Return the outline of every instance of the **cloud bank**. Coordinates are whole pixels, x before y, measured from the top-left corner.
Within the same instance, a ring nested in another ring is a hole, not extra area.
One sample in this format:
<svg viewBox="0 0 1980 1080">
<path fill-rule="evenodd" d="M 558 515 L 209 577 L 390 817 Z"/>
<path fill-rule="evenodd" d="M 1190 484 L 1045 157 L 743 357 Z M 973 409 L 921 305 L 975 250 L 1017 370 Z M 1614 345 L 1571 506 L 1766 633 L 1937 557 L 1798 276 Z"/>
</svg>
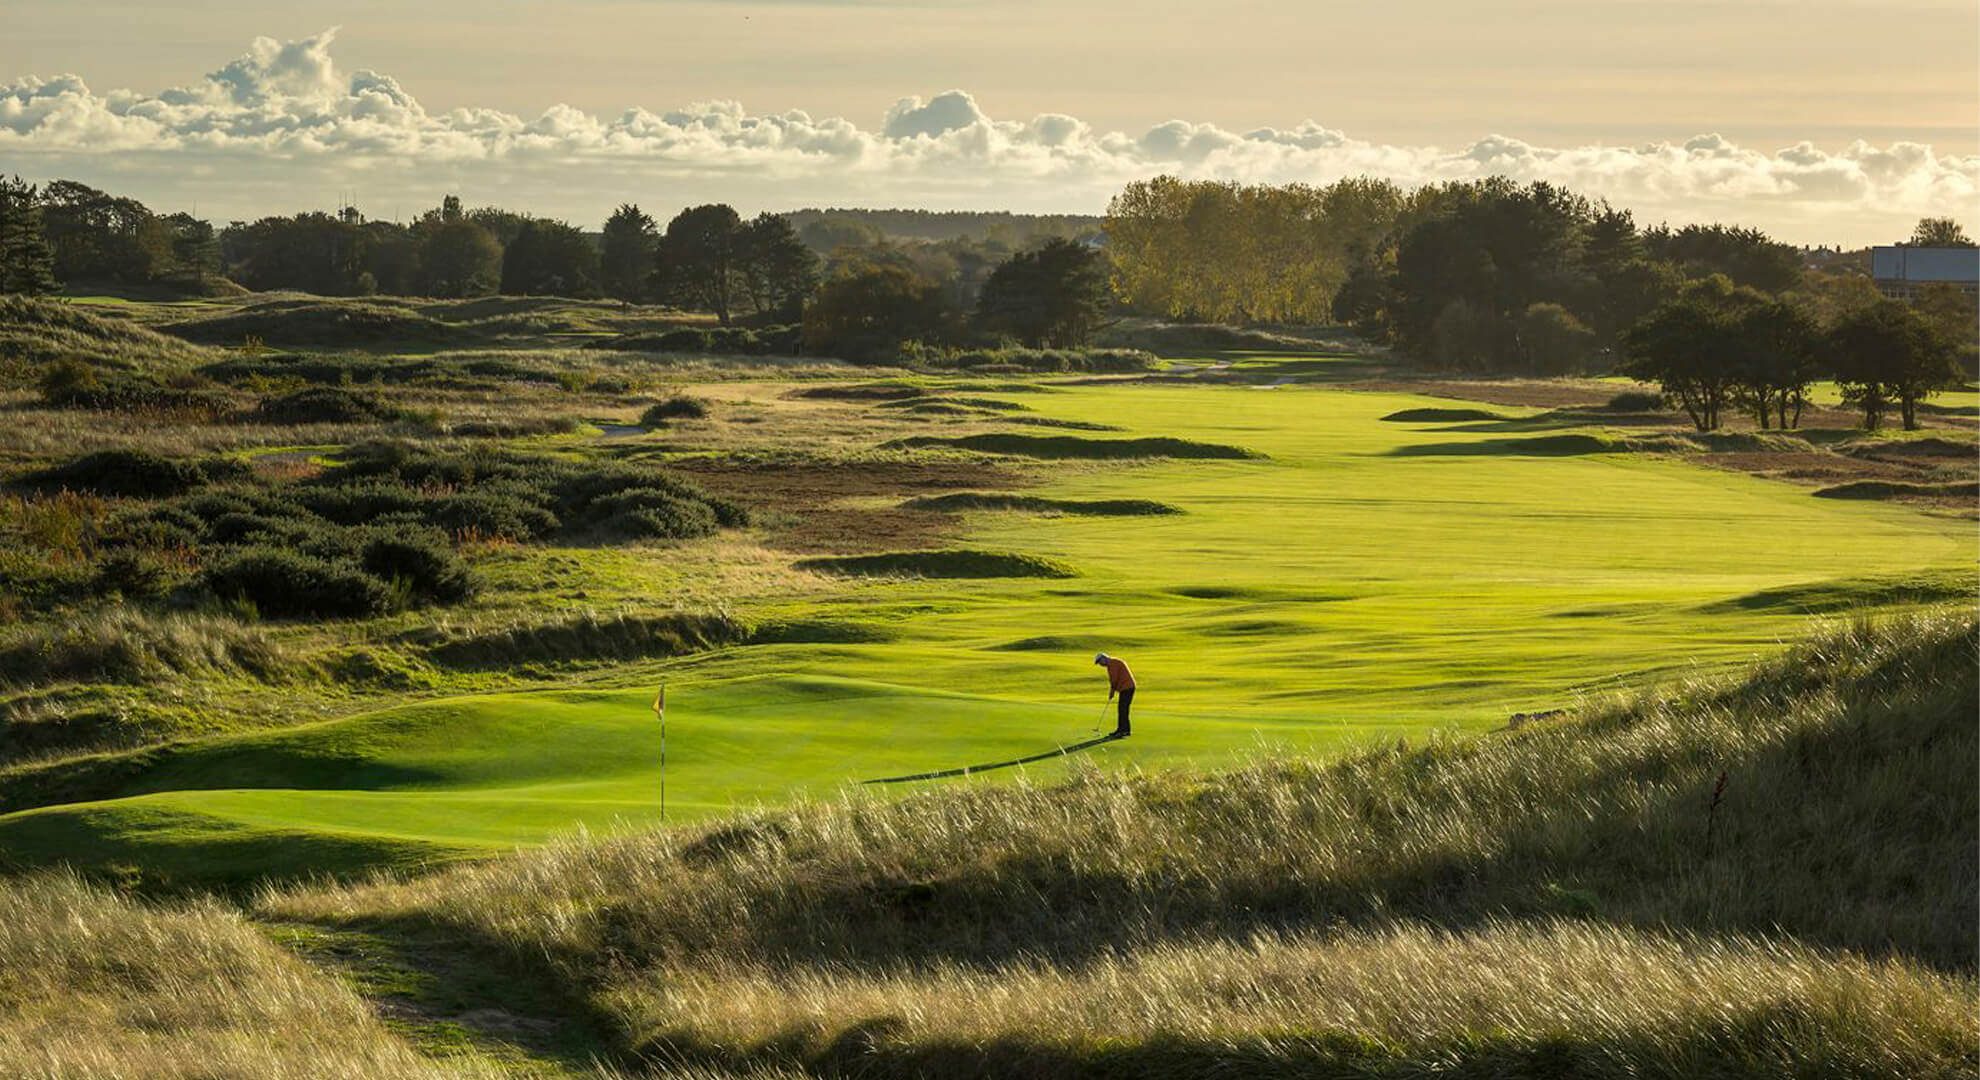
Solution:
<svg viewBox="0 0 1980 1080">
<path fill-rule="evenodd" d="M 1136 134 L 1099 130 L 1071 115 L 1050 112 L 1025 120 L 995 119 L 963 90 L 898 100 L 875 128 L 798 111 L 755 115 L 733 100 L 702 103 L 659 113 L 635 107 L 609 119 L 559 104 L 532 118 L 480 107 L 431 113 L 393 77 L 365 69 L 345 76 L 332 61 L 333 30 L 292 42 L 258 38 L 244 55 L 191 85 L 158 92 L 94 91 L 77 75 L 0 83 L 0 162 L 40 177 L 76 176 L 174 206 L 194 201 L 239 217 L 325 205 L 349 191 L 372 213 L 422 206 L 447 190 L 595 224 L 619 200 L 645 201 L 656 207 L 720 197 L 750 209 L 833 203 L 1097 212 L 1124 182 L 1163 173 L 1251 182 L 1325 182 L 1347 175 L 1372 175 L 1408 185 L 1493 175 L 1554 182 L 1634 208 L 1642 220 L 1726 220 L 1759 225 L 1792 239 L 1862 242 L 1902 233 L 1921 214 L 1969 216 L 1980 193 L 1980 158 L 1937 154 L 1929 145 L 1902 142 L 1880 147 L 1860 141 L 1833 152 L 1806 142 L 1769 152 L 1710 134 L 1637 146 L 1547 147 L 1496 134 L 1455 149 L 1380 144 L 1314 123 L 1241 131 L 1177 119 Z"/>
</svg>

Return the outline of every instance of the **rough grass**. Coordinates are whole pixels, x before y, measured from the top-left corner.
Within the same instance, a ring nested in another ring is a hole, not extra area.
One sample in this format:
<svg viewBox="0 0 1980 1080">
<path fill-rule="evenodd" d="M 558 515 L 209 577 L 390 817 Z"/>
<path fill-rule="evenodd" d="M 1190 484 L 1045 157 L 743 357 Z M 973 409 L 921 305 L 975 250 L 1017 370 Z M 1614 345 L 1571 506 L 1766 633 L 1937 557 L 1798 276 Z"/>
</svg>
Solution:
<svg viewBox="0 0 1980 1080">
<path fill-rule="evenodd" d="M 1036 555 L 961 549 L 894 552 L 865 555 L 815 557 L 799 560 L 795 565 L 798 569 L 843 576 L 931 578 L 981 578 L 1026 577 L 1063 578 L 1076 576 L 1077 571 L 1062 562 Z"/>
<path fill-rule="evenodd" d="M 987 433 L 956 437 L 920 436 L 897 440 L 886 445 L 913 448 L 941 447 L 980 452 L 1048 459 L 1092 459 L 1107 460 L 1149 458 L 1217 459 L 1253 459 L 1264 455 L 1241 447 L 1168 437 L 1151 437 L 1116 439 L 1098 439 L 1073 436 L 1050 436 L 1015 433 Z"/>
<path fill-rule="evenodd" d="M 54 874 L 0 883 L 0 1074 L 20 1078 L 123 1077 L 194 1080 L 327 1077 L 414 1078 L 504 1075 L 491 1064 L 462 1055 L 444 1062 L 425 1059 L 400 1040 L 347 985 L 279 950 L 238 914 L 211 902 L 152 910 L 65 875 Z"/>
<path fill-rule="evenodd" d="M 148 683 L 184 674 L 244 674 L 263 679 L 275 677 L 287 662 L 284 650 L 263 630 L 226 616 L 194 613 L 150 613 L 136 608 L 114 607 L 94 613 L 34 624 L 0 636 L 0 684 L 19 687 L 66 681 Z"/>
<path fill-rule="evenodd" d="M 126 371 L 180 369 L 215 360 L 215 352 L 160 333 L 136 323 L 96 313 L 82 306 L 53 300 L 0 295 L 0 386 L 26 386 L 47 366 L 58 361 L 74 361 Z"/>
<path fill-rule="evenodd" d="M 749 629 L 725 615 L 673 613 L 656 615 L 622 613 L 604 614 L 589 611 L 565 619 L 467 631 L 440 630 L 443 640 L 427 648 L 426 656 L 441 666 L 475 670 L 494 670 L 526 665 L 648 659 L 698 652 L 743 640 Z"/>
<path fill-rule="evenodd" d="M 1015 511 L 1093 516 L 1145 516 L 1179 514 L 1183 510 L 1170 504 L 1142 499 L 1079 500 L 1047 498 L 1003 493 L 962 492 L 910 499 L 902 504 L 902 508 L 949 513 L 973 511 Z"/>
<path fill-rule="evenodd" d="M 249 340 L 282 345 L 340 345 L 400 342 L 438 344 L 463 338 L 463 329 L 397 304 L 371 301 L 283 299 L 254 304 L 221 314 L 202 316 L 166 324 L 160 328 L 167 334 L 199 343 L 239 345 Z"/>
<path fill-rule="evenodd" d="M 453 926 L 550 965 L 617 1020 L 629 1045 L 664 1058 L 791 1063 L 864 1075 L 1749 1076 L 1954 1077 L 1980 1063 L 1972 1004 L 1980 801 L 1973 773 L 1976 621 L 1963 613 L 1843 627 L 1729 683 L 1693 685 L 1491 738 L 1383 748 L 1328 762 L 1277 759 L 1221 775 L 1087 776 L 1063 787 L 965 787 L 893 803 L 853 798 L 689 830 L 567 841 L 505 861 L 355 888 L 269 895 L 261 910 L 288 919 Z"/>
</svg>

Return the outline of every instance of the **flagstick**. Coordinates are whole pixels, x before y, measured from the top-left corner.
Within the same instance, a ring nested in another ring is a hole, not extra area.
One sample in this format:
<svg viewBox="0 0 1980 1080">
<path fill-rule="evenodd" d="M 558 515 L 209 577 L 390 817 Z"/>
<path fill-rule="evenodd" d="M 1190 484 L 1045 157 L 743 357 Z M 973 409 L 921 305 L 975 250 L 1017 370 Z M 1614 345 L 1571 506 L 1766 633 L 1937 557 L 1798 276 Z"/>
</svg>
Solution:
<svg viewBox="0 0 1980 1080">
<path fill-rule="evenodd" d="M 659 714 L 659 820 L 667 820 L 667 684 L 659 684 L 659 698 L 653 698 L 653 711 Z"/>
</svg>

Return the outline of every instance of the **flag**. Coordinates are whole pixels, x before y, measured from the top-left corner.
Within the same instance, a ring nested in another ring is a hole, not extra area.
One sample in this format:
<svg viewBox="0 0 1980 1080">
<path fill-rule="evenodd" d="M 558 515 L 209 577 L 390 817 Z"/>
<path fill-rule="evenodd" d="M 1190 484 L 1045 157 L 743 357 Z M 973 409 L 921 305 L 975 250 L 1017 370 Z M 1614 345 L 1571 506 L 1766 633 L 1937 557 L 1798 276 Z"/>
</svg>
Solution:
<svg viewBox="0 0 1980 1080">
<path fill-rule="evenodd" d="M 658 719 L 664 719 L 665 692 L 664 685 L 662 683 L 652 707 Z"/>
</svg>

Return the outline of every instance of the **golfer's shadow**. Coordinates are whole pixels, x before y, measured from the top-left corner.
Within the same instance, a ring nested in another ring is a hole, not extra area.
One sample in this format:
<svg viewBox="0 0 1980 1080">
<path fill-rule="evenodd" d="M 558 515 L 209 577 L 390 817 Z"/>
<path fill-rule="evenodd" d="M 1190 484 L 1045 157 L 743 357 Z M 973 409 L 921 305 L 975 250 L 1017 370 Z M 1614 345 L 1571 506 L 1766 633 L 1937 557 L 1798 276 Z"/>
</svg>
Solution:
<svg viewBox="0 0 1980 1080">
<path fill-rule="evenodd" d="M 1106 735 L 1075 744 L 1058 747 L 1050 751 L 1012 760 L 966 766 L 944 770 L 894 777 L 865 780 L 863 784 L 889 784 L 956 777 L 1017 766 L 1069 755 L 1094 748 L 1126 737 L 1118 733 L 1111 733 Z"/>
</svg>

